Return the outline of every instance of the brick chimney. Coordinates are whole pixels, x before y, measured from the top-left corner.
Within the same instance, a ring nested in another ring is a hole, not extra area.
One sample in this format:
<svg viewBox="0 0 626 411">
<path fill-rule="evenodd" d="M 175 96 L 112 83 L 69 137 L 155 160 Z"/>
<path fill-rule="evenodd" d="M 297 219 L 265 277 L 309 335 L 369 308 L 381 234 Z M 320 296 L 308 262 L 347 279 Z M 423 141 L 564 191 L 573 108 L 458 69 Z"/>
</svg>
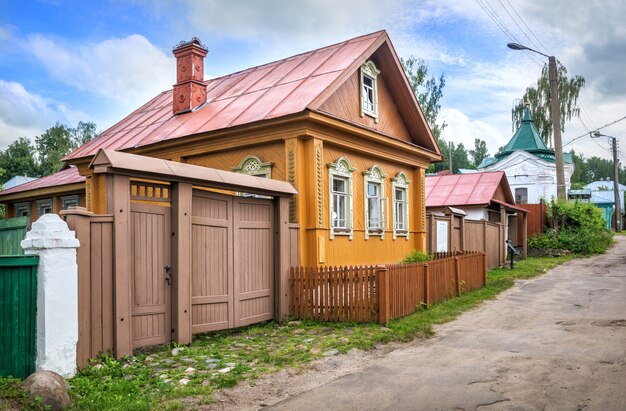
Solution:
<svg viewBox="0 0 626 411">
<path fill-rule="evenodd" d="M 208 50 L 197 37 L 193 37 L 189 42 L 182 41 L 172 49 L 177 61 L 177 82 L 174 86 L 173 91 L 173 115 L 185 113 L 193 110 L 205 103 L 207 99 L 206 94 L 206 86 L 204 82 L 204 58 L 207 54 Z"/>
</svg>

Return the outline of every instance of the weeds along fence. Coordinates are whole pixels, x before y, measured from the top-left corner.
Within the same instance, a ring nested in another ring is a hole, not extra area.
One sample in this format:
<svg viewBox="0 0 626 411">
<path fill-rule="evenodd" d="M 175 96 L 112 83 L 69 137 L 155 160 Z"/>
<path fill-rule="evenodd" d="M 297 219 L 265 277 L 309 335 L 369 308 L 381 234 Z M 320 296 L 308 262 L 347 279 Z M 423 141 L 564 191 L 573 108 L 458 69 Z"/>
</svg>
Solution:
<svg viewBox="0 0 626 411">
<path fill-rule="evenodd" d="M 440 256 L 432 261 L 422 263 L 369 266 L 349 266 L 292 267 L 290 273 L 290 294 L 289 298 L 290 316 L 299 319 L 310 319 L 326 321 L 385 322 L 414 313 L 422 305 L 427 307 L 431 304 L 460 295 L 465 292 L 484 286 L 486 282 L 486 255 L 481 252 L 469 252 L 447 257 Z"/>
</svg>

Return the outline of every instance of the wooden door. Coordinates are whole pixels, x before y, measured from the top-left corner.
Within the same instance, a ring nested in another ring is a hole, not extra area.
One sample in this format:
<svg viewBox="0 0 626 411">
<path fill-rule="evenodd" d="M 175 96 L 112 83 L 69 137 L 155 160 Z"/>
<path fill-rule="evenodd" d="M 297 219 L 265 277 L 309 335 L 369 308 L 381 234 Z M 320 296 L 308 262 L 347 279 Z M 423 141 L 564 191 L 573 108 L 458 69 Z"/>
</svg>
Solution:
<svg viewBox="0 0 626 411">
<path fill-rule="evenodd" d="M 234 314 L 233 299 L 234 293 L 232 219 L 232 197 L 195 190 L 193 195 L 192 206 L 192 333 L 232 328 L 234 323 Z"/>
<path fill-rule="evenodd" d="M 272 201 L 267 199 L 235 197 L 195 190 L 193 195 L 192 214 L 192 333 L 232 328 L 272 319 L 274 302 L 273 289 L 274 270 L 273 237 L 273 214 Z"/>
<path fill-rule="evenodd" d="M 238 327 L 272 319 L 274 302 L 273 293 L 274 266 L 273 233 L 273 208 L 270 200 L 257 198 L 239 198 L 234 198 L 233 211 L 234 237 L 234 247 L 235 257 L 234 261 L 235 311 L 235 326 Z"/>
<path fill-rule="evenodd" d="M 131 264 L 132 320 L 133 348 L 171 342 L 171 286 L 172 280 L 169 272 L 171 265 L 171 212 L 169 207 L 132 203 L 131 208 Z"/>
</svg>

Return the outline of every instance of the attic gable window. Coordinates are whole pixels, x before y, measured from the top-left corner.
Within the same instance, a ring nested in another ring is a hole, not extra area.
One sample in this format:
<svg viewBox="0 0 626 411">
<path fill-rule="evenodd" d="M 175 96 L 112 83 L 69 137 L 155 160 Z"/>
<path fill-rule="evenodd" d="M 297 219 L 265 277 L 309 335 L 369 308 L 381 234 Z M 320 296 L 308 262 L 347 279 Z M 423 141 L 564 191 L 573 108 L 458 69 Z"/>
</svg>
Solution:
<svg viewBox="0 0 626 411">
<path fill-rule="evenodd" d="M 367 115 L 375 119 L 377 123 L 379 115 L 378 107 L 377 84 L 377 78 L 380 72 L 376 67 L 373 61 L 369 60 L 361 66 L 360 74 L 361 91 L 360 95 L 361 105 L 361 116 Z"/>
</svg>

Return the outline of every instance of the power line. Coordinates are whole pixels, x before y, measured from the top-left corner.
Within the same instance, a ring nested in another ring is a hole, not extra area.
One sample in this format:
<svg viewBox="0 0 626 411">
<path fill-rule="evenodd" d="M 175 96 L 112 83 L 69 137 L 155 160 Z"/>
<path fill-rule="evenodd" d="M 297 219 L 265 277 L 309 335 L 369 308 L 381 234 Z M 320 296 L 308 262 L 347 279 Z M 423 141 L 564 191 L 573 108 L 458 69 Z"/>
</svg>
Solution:
<svg viewBox="0 0 626 411">
<path fill-rule="evenodd" d="M 526 32 L 520 25 L 507 8 L 503 3 L 502 0 L 498 0 L 498 1 L 502 7 L 514 23 L 518 28 L 523 35 L 528 39 L 535 49 L 539 49 L 540 48 Z M 511 7 L 512 7 L 510 3 L 508 3 Z M 518 17 L 520 15 L 516 13 Z M 521 21 L 521 16 L 520 19 Z"/>
<path fill-rule="evenodd" d="M 518 16 L 520 20 L 538 42 L 543 48 L 546 53 L 546 54 L 550 54 L 547 48 L 541 41 L 534 33 L 530 27 L 526 24 L 524 20 L 519 14 L 515 8 L 510 2 L 511 1 L 507 0 L 506 1 L 514 12 Z"/>
<path fill-rule="evenodd" d="M 488 0 L 476 0 L 477 3 L 485 13 L 508 38 L 513 42 L 519 43 L 515 36 L 501 20 L 495 11 L 487 1 Z M 526 51 L 525 53 L 533 62 L 543 68 L 543 65 L 538 62 L 537 57 L 530 52 Z"/>
<path fill-rule="evenodd" d="M 626 116 L 623 117 L 612 122 L 604 125 L 595 129 L 594 131 L 598 131 L 615 124 L 622 121 L 626 119 Z M 562 145 L 562 148 L 582 138 L 589 136 L 591 136 L 591 132 L 588 132 L 574 138 L 568 142 Z"/>
</svg>

